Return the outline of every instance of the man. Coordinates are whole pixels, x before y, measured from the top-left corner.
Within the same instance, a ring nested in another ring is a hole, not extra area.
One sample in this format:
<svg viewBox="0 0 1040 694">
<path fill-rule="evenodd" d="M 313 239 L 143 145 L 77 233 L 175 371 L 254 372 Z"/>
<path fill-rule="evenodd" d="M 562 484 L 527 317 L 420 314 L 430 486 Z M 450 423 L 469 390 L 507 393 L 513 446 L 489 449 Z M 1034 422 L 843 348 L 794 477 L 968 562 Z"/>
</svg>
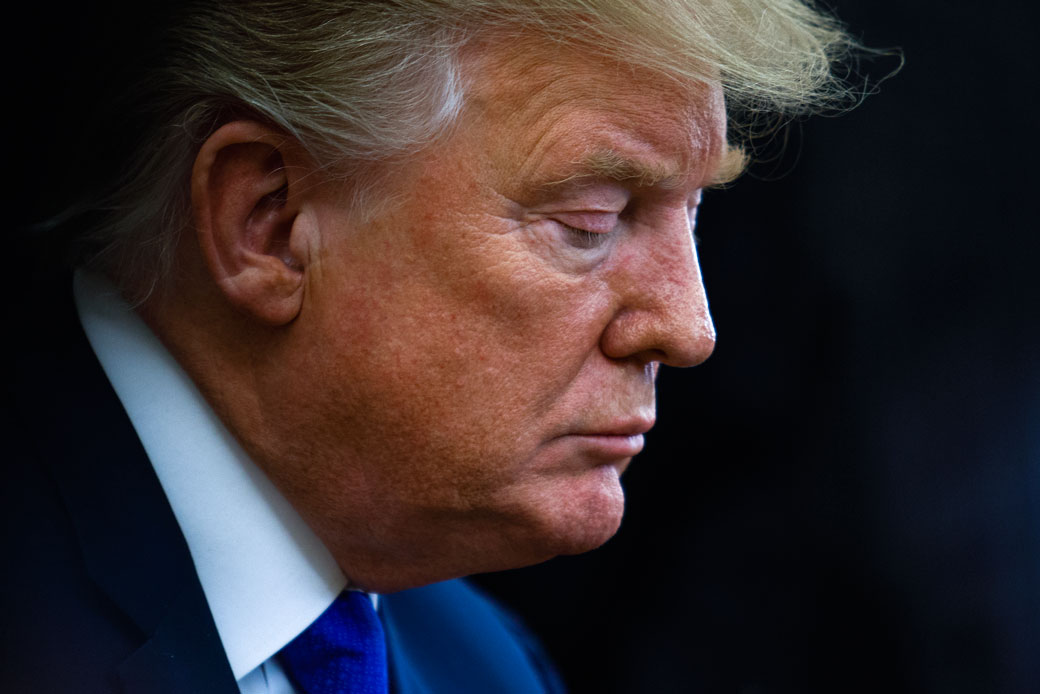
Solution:
<svg viewBox="0 0 1040 694">
<path fill-rule="evenodd" d="M 552 691 L 560 684 L 523 631 L 455 577 L 521 566 L 595 548 L 616 532 L 624 506 L 619 478 L 654 423 L 654 384 L 660 364 L 691 367 L 708 357 L 715 341 L 691 234 L 701 192 L 736 176 L 744 156 L 727 142 L 726 105 L 794 111 L 830 97 L 827 63 L 844 38 L 832 25 L 794 1 L 742 3 L 452 2 L 190 4 L 169 30 L 168 46 L 140 98 L 153 120 L 130 172 L 96 208 L 110 211 L 82 244 L 74 283 L 75 315 L 31 341 L 10 390 L 19 414 L 8 438 L 19 440 L 4 498 L 12 571 L 5 597 L 5 686 L 16 691 L 259 692 L 381 691 L 492 691 Z M 348 655 L 328 661 L 329 638 L 349 641 Z"/>
</svg>

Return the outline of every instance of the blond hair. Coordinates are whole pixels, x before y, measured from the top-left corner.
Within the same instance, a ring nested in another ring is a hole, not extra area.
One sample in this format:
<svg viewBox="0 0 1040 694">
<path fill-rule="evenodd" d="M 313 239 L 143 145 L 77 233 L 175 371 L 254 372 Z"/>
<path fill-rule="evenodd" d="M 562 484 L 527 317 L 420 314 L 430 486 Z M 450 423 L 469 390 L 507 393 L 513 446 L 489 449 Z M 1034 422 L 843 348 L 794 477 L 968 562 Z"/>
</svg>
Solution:
<svg viewBox="0 0 1040 694">
<path fill-rule="evenodd" d="M 459 75 L 459 52 L 465 45 L 492 32 L 534 35 L 599 56 L 650 69 L 684 83 L 721 80 L 729 107 L 731 136 L 739 140 L 753 136 L 767 114 L 791 117 L 845 103 L 850 94 L 831 68 L 855 45 L 834 19 L 799 0 L 307 0 L 249 0 L 236 2 L 190 3 L 169 31 L 164 62 L 148 76 L 145 104 L 153 122 L 140 156 L 103 206 L 105 214 L 93 237 L 93 262 L 140 295 L 159 285 L 169 271 L 179 235 L 190 223 L 190 171 L 199 146 L 222 123 L 241 116 L 265 120 L 299 141 L 319 165 L 331 172 L 356 179 L 360 205 L 376 184 L 365 184 L 365 167 L 416 152 L 448 130 L 464 104 L 465 85 Z"/>
</svg>

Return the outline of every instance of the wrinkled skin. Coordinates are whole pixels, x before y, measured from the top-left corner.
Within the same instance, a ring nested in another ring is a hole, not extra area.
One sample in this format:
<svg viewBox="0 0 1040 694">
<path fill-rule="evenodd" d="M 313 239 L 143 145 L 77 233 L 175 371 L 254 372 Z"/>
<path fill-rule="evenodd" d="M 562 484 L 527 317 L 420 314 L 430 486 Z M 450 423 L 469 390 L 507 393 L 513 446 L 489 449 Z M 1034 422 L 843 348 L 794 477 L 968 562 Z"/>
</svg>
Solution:
<svg viewBox="0 0 1040 694">
<path fill-rule="evenodd" d="M 327 184 L 310 209 L 311 238 L 299 245 L 304 271 L 303 303 L 296 318 L 266 342 L 258 342 L 234 379 L 195 359 L 193 374 L 238 439 L 315 530 L 355 585 L 384 592 L 475 572 L 508 568 L 597 547 L 617 531 L 625 502 L 619 479 L 655 418 L 654 384 L 659 365 L 692 366 L 708 358 L 715 341 L 691 233 L 697 205 L 725 150 L 725 114 L 720 88 L 705 84 L 683 90 L 657 76 L 533 44 L 525 49 L 472 48 L 464 64 L 471 79 L 466 107 L 453 134 L 413 158 L 396 179 L 394 203 L 362 223 L 348 213 L 351 198 Z M 603 154 L 646 176 L 604 172 Z"/>
</svg>

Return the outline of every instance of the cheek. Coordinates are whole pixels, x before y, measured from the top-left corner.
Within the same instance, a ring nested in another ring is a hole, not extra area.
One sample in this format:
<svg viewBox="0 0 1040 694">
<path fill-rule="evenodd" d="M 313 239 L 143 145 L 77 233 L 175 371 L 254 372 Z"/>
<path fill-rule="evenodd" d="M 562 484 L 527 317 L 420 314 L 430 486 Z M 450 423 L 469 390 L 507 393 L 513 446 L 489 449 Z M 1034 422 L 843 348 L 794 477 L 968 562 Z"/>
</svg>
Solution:
<svg viewBox="0 0 1040 694">
<path fill-rule="evenodd" d="M 386 484 L 401 485 L 403 476 L 433 476 L 459 487 L 480 487 L 521 472 L 524 462 L 551 431 L 554 418 L 597 341 L 578 310 L 568 303 L 568 294 L 518 274 L 486 271 L 432 283 L 398 284 L 382 292 L 368 292 L 333 317 L 325 329 L 334 337 L 326 342 L 324 371 L 344 385 L 333 401 L 325 403 L 319 416 L 341 419 L 339 430 L 355 432 L 358 458 L 386 457 L 378 474 L 394 476 Z"/>
<path fill-rule="evenodd" d="M 501 363 L 504 368 L 519 368 L 536 371 L 551 364 L 560 370 L 575 369 L 596 346 L 610 310 L 610 295 L 606 285 L 591 275 L 576 276 L 561 271 L 532 250 L 524 231 L 472 234 L 473 240 L 467 243 L 465 238 L 445 249 L 446 234 L 434 234 L 437 244 L 430 255 L 440 261 L 428 265 L 428 285 L 434 289 L 440 319 L 447 329 L 448 346 L 463 346 L 471 356 L 486 364 Z"/>
<path fill-rule="evenodd" d="M 440 342 L 430 352 L 446 356 L 440 363 L 428 365 L 441 379 L 458 386 L 458 394 L 487 417 L 493 417 L 503 426 L 510 424 L 520 430 L 515 435 L 528 431 L 540 435 L 572 390 L 581 386 L 580 375 L 597 350 L 602 327 L 602 298 L 580 283 L 538 272 L 522 262 L 494 264 L 465 276 L 458 276 L 441 286 L 451 288 L 444 305 L 450 307 L 438 331 Z"/>
<path fill-rule="evenodd" d="M 460 496 L 506 483 L 523 472 L 523 465 L 562 416 L 561 411 L 595 388 L 579 378 L 598 344 L 609 308 L 609 295 L 592 279 L 567 276 L 547 268 L 511 235 L 492 233 L 487 219 L 426 220 L 424 224 L 368 230 L 363 241 L 330 250 L 315 295 L 321 319 L 313 341 L 321 350 L 301 366 L 313 374 L 315 392 L 328 396 L 313 400 L 310 416 L 321 422 L 328 455 L 346 454 L 355 460 L 380 461 L 367 467 L 369 480 L 387 488 L 428 485 L 432 491 L 450 483 Z"/>
</svg>

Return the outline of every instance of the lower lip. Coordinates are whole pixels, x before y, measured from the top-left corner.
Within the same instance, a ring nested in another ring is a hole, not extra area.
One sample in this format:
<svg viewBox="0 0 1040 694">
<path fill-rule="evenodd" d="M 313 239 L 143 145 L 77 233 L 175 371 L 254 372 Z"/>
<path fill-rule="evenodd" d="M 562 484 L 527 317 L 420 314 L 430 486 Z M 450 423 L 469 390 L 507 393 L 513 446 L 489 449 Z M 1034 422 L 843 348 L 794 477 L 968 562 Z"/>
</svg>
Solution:
<svg viewBox="0 0 1040 694">
<path fill-rule="evenodd" d="M 637 454 L 644 448 L 644 438 L 642 434 L 624 436 L 620 435 L 579 435 L 574 437 L 595 454 L 607 459 L 629 458 Z"/>
</svg>

